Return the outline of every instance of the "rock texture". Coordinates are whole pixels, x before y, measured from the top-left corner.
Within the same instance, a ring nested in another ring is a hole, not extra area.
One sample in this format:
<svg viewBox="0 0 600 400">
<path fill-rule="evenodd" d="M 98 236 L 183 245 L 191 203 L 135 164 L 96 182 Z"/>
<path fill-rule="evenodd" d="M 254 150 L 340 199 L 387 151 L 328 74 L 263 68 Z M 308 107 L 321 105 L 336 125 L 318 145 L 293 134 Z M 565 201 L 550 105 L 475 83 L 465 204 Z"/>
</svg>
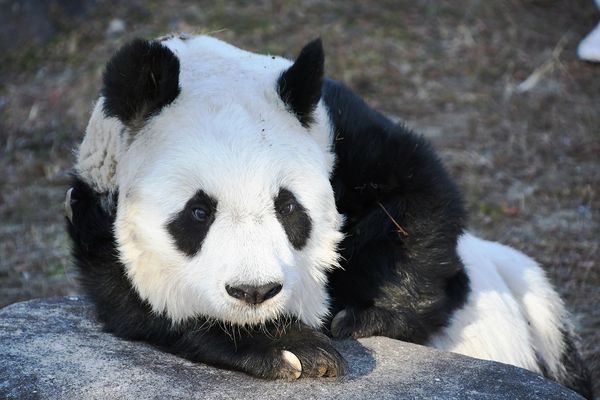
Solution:
<svg viewBox="0 0 600 400">
<path fill-rule="evenodd" d="M 381 337 L 338 342 L 337 346 L 349 362 L 350 375 L 339 379 L 302 379 L 292 382 L 258 380 L 243 374 L 192 363 L 172 355 L 164 353 L 144 343 L 123 341 L 103 332 L 95 318 L 91 304 L 83 298 L 70 297 L 61 299 L 42 299 L 14 304 L 0 310 L 0 398 L 29 399 L 106 399 L 125 398 L 138 400 L 170 398 L 195 399 L 369 399 L 502 399 L 579 399 L 578 394 L 528 371 L 498 363 L 483 361 Z"/>
</svg>

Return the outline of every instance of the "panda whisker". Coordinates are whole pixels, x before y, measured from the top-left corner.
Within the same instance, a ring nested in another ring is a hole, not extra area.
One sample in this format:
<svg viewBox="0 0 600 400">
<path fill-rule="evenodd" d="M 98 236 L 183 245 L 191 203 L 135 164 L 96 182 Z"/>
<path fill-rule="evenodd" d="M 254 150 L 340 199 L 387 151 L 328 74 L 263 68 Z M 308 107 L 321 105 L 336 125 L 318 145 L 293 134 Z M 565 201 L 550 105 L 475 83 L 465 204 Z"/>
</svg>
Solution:
<svg viewBox="0 0 600 400">
<path fill-rule="evenodd" d="M 242 337 L 241 326 L 236 324 L 234 327 L 234 328 L 237 332 L 237 334 L 240 338 L 241 339 Z M 234 338 L 235 336 L 235 330 L 234 332 Z"/>
<path fill-rule="evenodd" d="M 259 326 L 260 332 L 262 332 L 268 338 L 272 340 L 276 339 L 275 338 L 272 334 L 267 328 L 265 324 L 260 324 Z"/>
<path fill-rule="evenodd" d="M 232 325 L 231 328 L 234 345 L 234 349 L 235 348 L 237 349 L 236 332 L 236 325 Z M 241 334 L 240 337 L 241 339 Z"/>
<path fill-rule="evenodd" d="M 214 324 L 214 320 L 208 317 L 204 319 L 204 321 L 196 330 L 201 333 L 204 333 L 210 329 Z"/>
<path fill-rule="evenodd" d="M 222 321 L 218 321 L 218 325 L 221 330 L 235 343 L 235 340 L 233 336 L 229 331 L 226 323 Z"/>
</svg>

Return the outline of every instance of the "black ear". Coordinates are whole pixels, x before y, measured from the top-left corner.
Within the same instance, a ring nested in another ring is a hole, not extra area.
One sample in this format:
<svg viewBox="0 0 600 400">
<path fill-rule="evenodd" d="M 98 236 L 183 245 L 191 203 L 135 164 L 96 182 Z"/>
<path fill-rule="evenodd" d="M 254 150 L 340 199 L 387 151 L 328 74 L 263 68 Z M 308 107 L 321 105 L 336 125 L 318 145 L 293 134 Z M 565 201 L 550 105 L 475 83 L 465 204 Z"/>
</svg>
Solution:
<svg viewBox="0 0 600 400">
<path fill-rule="evenodd" d="M 135 39 L 122 47 L 107 64 L 104 74 L 104 87 L 102 93 L 105 99 L 103 108 L 105 115 L 119 118 L 125 124 L 131 126 L 137 126 L 149 117 L 157 113 L 165 106 L 173 102 L 180 92 L 179 81 L 179 60 L 170 50 L 159 42 Z"/>
<path fill-rule="evenodd" d="M 279 77 L 277 85 L 278 94 L 291 112 L 295 114 L 304 127 L 308 127 L 313 120 L 313 113 L 321 97 L 321 90 L 324 72 L 324 54 L 321 39 L 316 39 L 305 46 L 301 51 L 294 64 Z"/>
</svg>

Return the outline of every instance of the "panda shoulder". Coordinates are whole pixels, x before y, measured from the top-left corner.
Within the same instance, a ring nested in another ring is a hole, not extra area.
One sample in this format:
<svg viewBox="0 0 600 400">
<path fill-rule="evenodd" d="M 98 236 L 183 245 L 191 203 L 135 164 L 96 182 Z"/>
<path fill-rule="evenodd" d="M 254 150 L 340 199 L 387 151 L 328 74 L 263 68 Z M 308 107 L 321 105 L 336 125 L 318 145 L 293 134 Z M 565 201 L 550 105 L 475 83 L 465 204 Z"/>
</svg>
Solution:
<svg viewBox="0 0 600 400">
<path fill-rule="evenodd" d="M 442 169 L 434 149 L 426 139 L 407 128 L 404 124 L 393 121 L 368 105 L 365 101 L 346 86 L 331 79 L 326 79 L 323 88 L 323 101 L 327 110 L 331 127 L 331 137 L 332 147 L 336 155 L 337 163 L 336 173 L 351 173 L 356 179 L 365 174 L 372 178 L 373 172 L 377 175 L 388 174 L 394 171 L 413 169 L 419 165 L 428 165 L 437 169 Z M 366 175 L 362 177 L 368 179 Z"/>
</svg>

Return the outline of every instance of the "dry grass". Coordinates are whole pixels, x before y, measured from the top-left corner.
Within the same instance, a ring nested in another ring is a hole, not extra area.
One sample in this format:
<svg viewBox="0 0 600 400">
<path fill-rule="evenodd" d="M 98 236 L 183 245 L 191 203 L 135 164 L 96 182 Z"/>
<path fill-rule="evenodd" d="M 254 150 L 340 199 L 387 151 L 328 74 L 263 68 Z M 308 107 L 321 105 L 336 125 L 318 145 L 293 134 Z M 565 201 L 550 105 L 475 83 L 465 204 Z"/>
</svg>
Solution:
<svg viewBox="0 0 600 400">
<path fill-rule="evenodd" d="M 480 235 L 516 246 L 540 260 L 573 312 L 583 338 L 585 356 L 600 383 L 600 268 L 598 257 L 600 163 L 600 66 L 579 62 L 574 55 L 577 42 L 600 18 L 589 0 L 424 1 L 340 2 L 307 1 L 293 8 L 287 1 L 251 2 L 150 2 L 135 1 L 115 6 L 106 1 L 83 1 L 77 6 L 67 6 L 70 2 L 55 0 L 33 10 L 11 0 L 0 18 L 0 44 L 5 50 L 0 58 L 0 305 L 33 297 L 59 295 L 78 291 L 69 266 L 68 245 L 63 227 L 62 203 L 73 158 L 70 150 L 79 142 L 97 92 L 104 62 L 121 43 L 134 36 L 152 37 L 173 30 L 208 32 L 250 50 L 293 56 L 304 43 L 319 35 L 325 41 L 328 75 L 346 82 L 380 110 L 403 119 L 432 139 L 466 195 L 471 213 L 471 227 Z M 125 23 L 125 30 L 106 31 L 116 17 Z"/>
</svg>

